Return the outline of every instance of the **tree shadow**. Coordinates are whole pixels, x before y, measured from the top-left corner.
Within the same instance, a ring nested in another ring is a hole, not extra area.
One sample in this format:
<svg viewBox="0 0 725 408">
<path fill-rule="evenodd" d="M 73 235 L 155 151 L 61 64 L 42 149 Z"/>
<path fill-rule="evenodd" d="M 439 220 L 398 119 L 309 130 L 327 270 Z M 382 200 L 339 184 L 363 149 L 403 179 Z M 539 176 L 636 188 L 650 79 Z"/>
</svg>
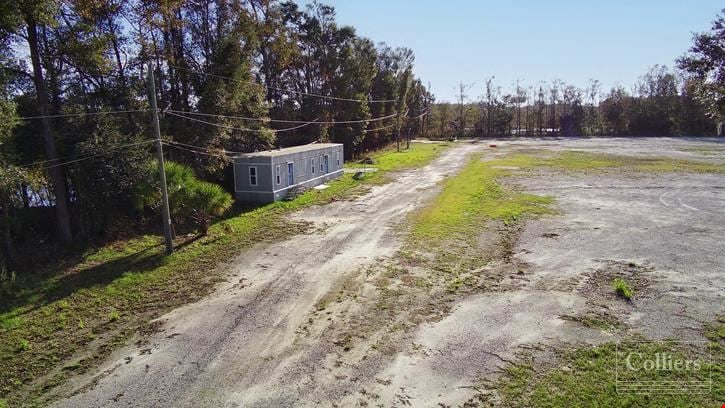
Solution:
<svg viewBox="0 0 725 408">
<path fill-rule="evenodd" d="M 63 299 L 83 289 L 107 285 L 128 272 L 145 272 L 163 264 L 165 257 L 161 251 L 152 251 L 163 244 L 153 244 L 134 253 L 96 265 L 81 269 L 77 272 L 64 274 L 56 277 L 51 275 L 25 281 L 15 297 L 0 300 L 0 313 L 4 313 L 16 308 L 33 304 L 32 308 L 24 310 L 23 314 L 33 311 L 43 306 Z"/>
<path fill-rule="evenodd" d="M 23 308 L 22 315 L 72 295 L 79 290 L 108 285 L 128 272 L 143 273 L 162 265 L 167 259 L 162 250 L 163 242 L 157 242 L 130 254 L 95 265 L 83 266 L 86 261 L 89 246 L 80 246 L 68 248 L 46 246 L 43 252 L 50 252 L 42 260 L 26 265 L 26 273 L 21 274 L 16 282 L 5 289 L 0 281 L 0 314 L 6 313 L 18 308 Z M 213 224 L 221 223 L 266 206 L 268 204 L 254 205 L 237 203 L 221 217 L 214 218 Z M 189 236 L 175 242 L 175 250 L 180 251 L 204 238 L 210 237 L 192 233 L 193 229 L 190 225 L 178 225 L 178 231 L 182 237 L 188 233 Z M 211 245 L 220 238 L 212 238 L 204 241 L 202 245 Z"/>
</svg>

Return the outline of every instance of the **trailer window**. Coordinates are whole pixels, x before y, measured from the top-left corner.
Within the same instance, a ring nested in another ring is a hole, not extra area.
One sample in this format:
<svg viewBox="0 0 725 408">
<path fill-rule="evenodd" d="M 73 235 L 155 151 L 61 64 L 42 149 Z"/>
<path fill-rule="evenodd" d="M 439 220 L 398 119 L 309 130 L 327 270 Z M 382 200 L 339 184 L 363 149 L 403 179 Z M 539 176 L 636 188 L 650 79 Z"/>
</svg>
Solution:
<svg viewBox="0 0 725 408">
<path fill-rule="evenodd" d="M 336 152 L 336 158 L 337 168 L 340 168 L 340 161 L 339 152 Z"/>
<path fill-rule="evenodd" d="M 281 184 L 281 170 L 280 165 L 277 165 L 276 168 L 276 174 L 275 172 L 276 178 L 276 184 L 279 185 Z"/>
<path fill-rule="evenodd" d="M 311 174 L 314 175 L 315 173 L 315 159 L 313 158 L 311 158 Z"/>
<path fill-rule="evenodd" d="M 257 167 L 249 167 L 249 180 L 250 186 L 257 186 Z"/>
</svg>

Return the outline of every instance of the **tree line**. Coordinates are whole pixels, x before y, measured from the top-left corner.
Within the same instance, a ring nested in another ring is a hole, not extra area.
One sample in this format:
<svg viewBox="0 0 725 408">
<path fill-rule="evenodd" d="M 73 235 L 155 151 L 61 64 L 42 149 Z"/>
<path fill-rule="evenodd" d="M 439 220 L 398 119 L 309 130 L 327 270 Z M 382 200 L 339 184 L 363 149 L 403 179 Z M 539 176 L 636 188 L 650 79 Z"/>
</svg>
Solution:
<svg viewBox="0 0 725 408">
<path fill-rule="evenodd" d="M 201 179 L 231 185 L 227 152 L 247 152 L 321 141 L 344 142 L 347 158 L 421 132 L 421 120 L 433 98 L 413 72 L 414 54 L 409 48 L 395 48 L 357 35 L 354 28 L 337 24 L 334 8 L 316 1 L 304 8 L 292 1 L 258 0 L 107 0 L 35 1 L 0 0 L 0 201 L 5 259 L 10 255 L 12 241 L 43 240 L 77 241 L 111 232 L 124 218 L 137 219 L 140 214 L 134 204 L 135 187 L 148 178 L 148 164 L 152 159 L 151 128 L 146 77 L 150 66 L 154 70 L 163 137 L 176 143 L 165 152 L 167 159 L 190 166 Z"/>
<path fill-rule="evenodd" d="M 468 94 L 476 91 L 472 84 L 458 84 L 456 102 L 437 103 L 432 106 L 428 129 L 429 136 L 439 138 L 466 137 L 534 136 L 695 136 L 722 134 L 725 115 L 725 15 L 718 15 L 709 32 L 695 34 L 690 51 L 676 61 L 677 71 L 657 64 L 640 78 L 630 91 L 618 85 L 604 91 L 600 81 L 592 79 L 583 89 L 559 80 L 528 85 L 517 82 L 505 90 L 490 78 L 478 90 L 481 96 L 475 101 L 471 101 Z"/>
<path fill-rule="evenodd" d="M 477 102 L 468 101 L 465 97 L 454 103 L 437 103 L 433 105 L 430 121 L 431 136 L 438 138 L 464 137 L 537 136 L 693 136 L 716 135 L 718 120 L 708 114 L 708 109 L 698 96 L 697 84 L 694 80 L 684 79 L 664 66 L 658 65 L 642 76 L 631 92 L 618 85 L 604 92 L 599 81 L 591 80 L 586 88 L 582 89 L 559 80 L 528 86 L 517 84 L 511 87 L 512 91 L 506 92 L 491 79 L 484 84 L 482 95 Z M 469 88 L 463 83 L 462 88 Z"/>
</svg>

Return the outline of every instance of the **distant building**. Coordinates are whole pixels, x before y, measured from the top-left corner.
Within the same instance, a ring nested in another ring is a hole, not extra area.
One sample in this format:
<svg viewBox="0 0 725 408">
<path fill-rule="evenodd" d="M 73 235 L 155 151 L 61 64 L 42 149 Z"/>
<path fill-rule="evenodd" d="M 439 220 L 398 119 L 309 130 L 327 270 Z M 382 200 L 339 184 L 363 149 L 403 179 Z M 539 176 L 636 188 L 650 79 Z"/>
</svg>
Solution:
<svg viewBox="0 0 725 408">
<path fill-rule="evenodd" d="M 238 155 L 233 158 L 235 190 L 235 197 L 241 201 L 267 203 L 282 199 L 291 194 L 295 194 L 302 188 L 309 188 L 339 177 L 343 174 L 344 157 L 342 144 L 326 143 L 320 143 Z"/>
</svg>

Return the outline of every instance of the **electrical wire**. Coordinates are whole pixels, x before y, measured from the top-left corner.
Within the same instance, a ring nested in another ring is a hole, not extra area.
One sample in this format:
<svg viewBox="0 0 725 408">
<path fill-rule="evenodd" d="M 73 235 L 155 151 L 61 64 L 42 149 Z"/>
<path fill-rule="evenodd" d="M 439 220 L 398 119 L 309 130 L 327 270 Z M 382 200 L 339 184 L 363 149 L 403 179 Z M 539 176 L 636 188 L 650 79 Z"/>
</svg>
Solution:
<svg viewBox="0 0 725 408">
<path fill-rule="evenodd" d="M 233 155 L 244 154 L 248 152 L 230 151 L 222 148 L 220 149 L 212 149 L 195 145 L 188 144 L 168 139 L 162 141 L 162 143 L 170 145 L 174 145 L 176 147 L 185 146 L 183 147 L 199 150 L 207 153 L 212 152 L 216 152 L 220 151 L 228 155 Z M 214 153 L 215 156 L 218 153 Z"/>
<path fill-rule="evenodd" d="M 424 112 L 418 116 L 411 118 L 409 119 L 419 119 L 426 115 L 431 111 L 428 110 Z"/>
<path fill-rule="evenodd" d="M 396 99 L 377 100 L 369 99 L 359 99 L 349 98 L 330 96 L 282 88 L 264 85 L 265 88 L 276 90 L 282 92 L 291 93 L 325 99 L 345 101 L 363 103 L 361 102 L 374 103 L 384 103 L 395 102 Z M 208 73 L 197 72 L 187 68 L 186 68 L 166 63 L 169 67 L 183 70 L 196 75 L 213 77 L 241 83 L 249 83 L 249 82 L 214 74 Z"/>
<path fill-rule="evenodd" d="M 76 163 L 81 161 L 108 154 L 125 148 L 130 147 L 147 144 L 155 142 L 155 140 L 149 140 L 141 142 L 131 143 L 114 147 L 103 152 L 82 156 L 71 160 L 59 163 L 52 164 L 47 166 L 43 166 L 38 168 L 40 170 L 45 170 L 66 165 Z M 51 162 L 56 161 L 62 159 L 51 159 L 53 160 L 48 160 L 36 162 L 19 166 L 16 166 L 22 168 L 31 167 L 39 164 Z"/>
<path fill-rule="evenodd" d="M 210 153 L 202 151 L 195 150 L 188 148 L 182 147 L 175 144 L 177 143 L 171 143 L 164 141 L 161 144 L 178 149 L 187 151 L 193 153 L 200 154 L 208 156 L 223 158 L 228 158 L 227 156 L 219 154 Z M 229 153 L 231 152 L 226 152 Z"/>
<path fill-rule="evenodd" d="M 47 118 L 69 117 L 84 116 L 91 116 L 109 114 L 136 113 L 134 112 L 149 112 L 151 109 L 138 109 L 134 110 L 124 110 L 108 111 L 92 112 L 70 113 L 63 114 L 45 115 L 32 116 L 22 117 L 17 118 L 23 120 L 29 120 Z"/>
<path fill-rule="evenodd" d="M 384 130 L 395 126 L 397 124 L 392 124 L 390 125 L 378 128 L 372 129 L 368 129 L 361 131 L 364 133 L 372 132 L 375 131 Z"/>
<path fill-rule="evenodd" d="M 200 116 L 223 118 L 241 120 L 286 123 L 312 123 L 308 121 L 288 120 L 262 118 L 256 118 L 237 116 L 214 114 L 198 112 L 182 111 L 168 109 L 164 112 Z M 397 115 L 397 111 L 392 114 L 380 117 L 368 119 L 341 121 L 316 121 L 315 124 L 344 124 L 359 123 L 380 121 L 391 118 Z"/>
<path fill-rule="evenodd" d="M 315 124 L 319 118 L 314 120 L 310 122 L 306 122 L 300 125 L 288 128 L 282 129 L 260 129 L 242 128 L 210 122 L 180 114 L 169 111 L 166 112 L 171 115 L 197 122 L 209 125 L 227 129 L 243 131 L 260 132 L 271 131 L 269 132 L 277 133 L 289 131 L 301 128 L 307 126 L 311 124 Z"/>
</svg>

